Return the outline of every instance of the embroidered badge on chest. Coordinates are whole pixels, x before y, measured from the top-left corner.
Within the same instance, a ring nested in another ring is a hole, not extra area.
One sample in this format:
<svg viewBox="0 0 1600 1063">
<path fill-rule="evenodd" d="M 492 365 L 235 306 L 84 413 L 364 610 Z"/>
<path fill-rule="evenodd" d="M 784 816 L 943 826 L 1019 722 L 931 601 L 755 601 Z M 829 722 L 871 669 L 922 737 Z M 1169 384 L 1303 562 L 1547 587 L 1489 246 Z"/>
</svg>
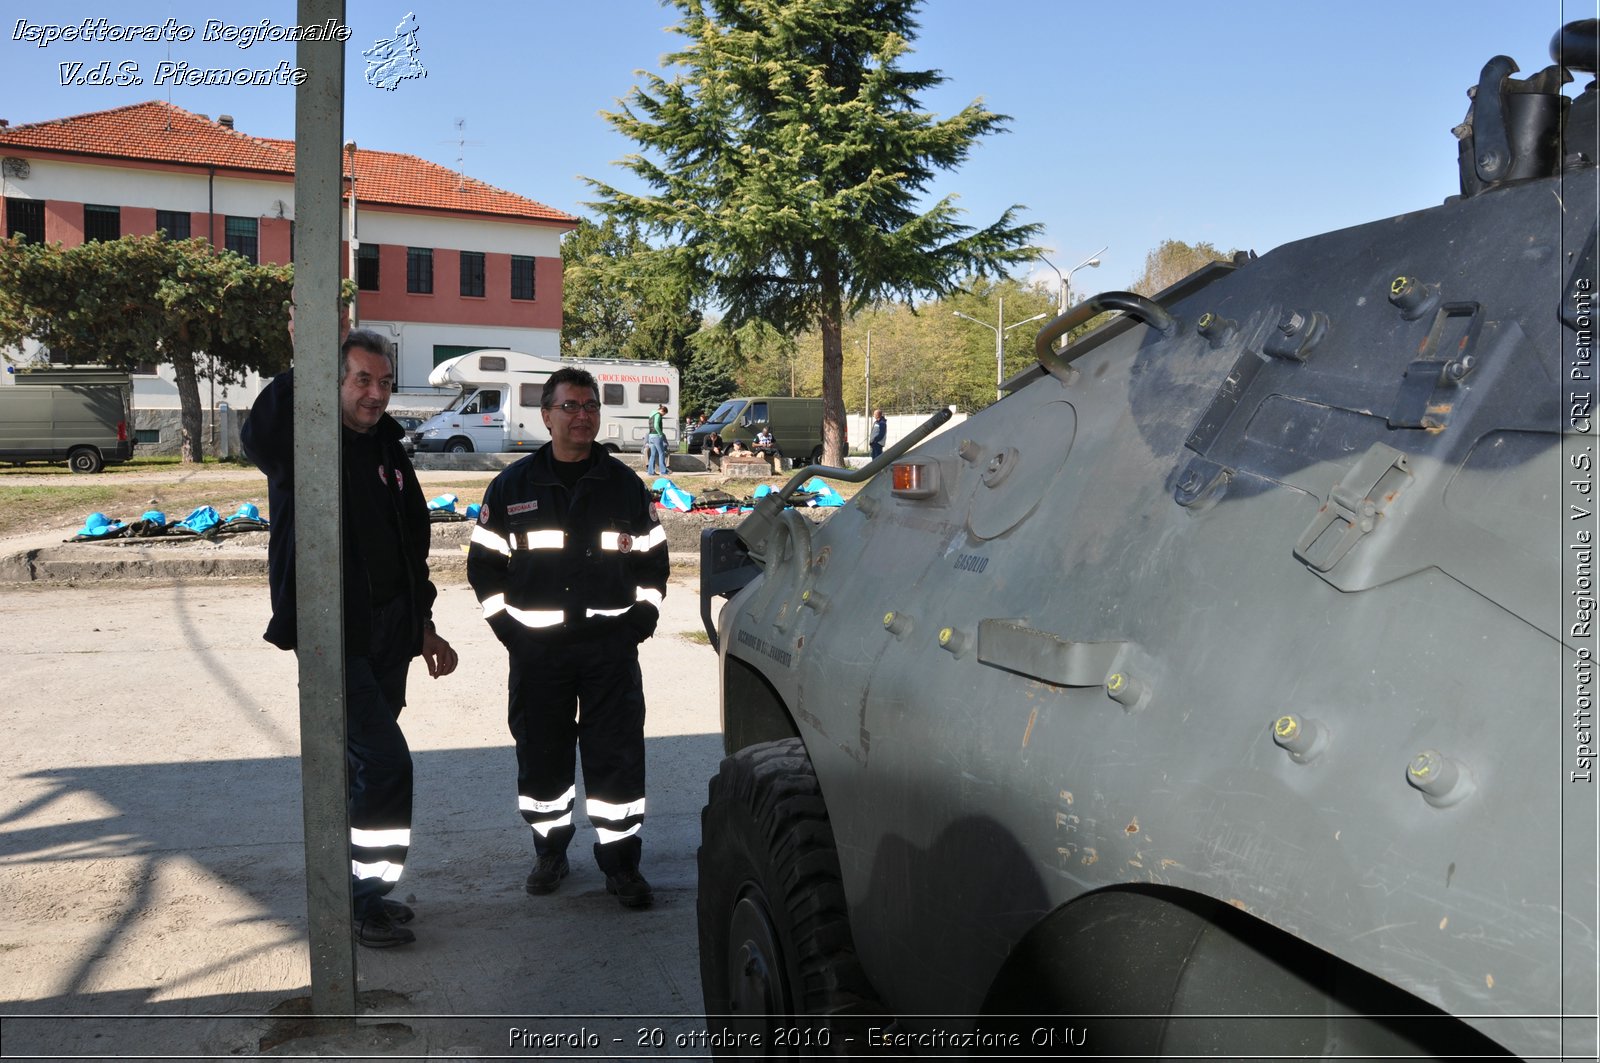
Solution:
<svg viewBox="0 0 1600 1063">
<path fill-rule="evenodd" d="M 511 504 L 506 507 L 506 512 L 508 516 L 516 515 L 525 512 L 536 511 L 538 508 L 538 500 L 524 502 Z"/>
</svg>

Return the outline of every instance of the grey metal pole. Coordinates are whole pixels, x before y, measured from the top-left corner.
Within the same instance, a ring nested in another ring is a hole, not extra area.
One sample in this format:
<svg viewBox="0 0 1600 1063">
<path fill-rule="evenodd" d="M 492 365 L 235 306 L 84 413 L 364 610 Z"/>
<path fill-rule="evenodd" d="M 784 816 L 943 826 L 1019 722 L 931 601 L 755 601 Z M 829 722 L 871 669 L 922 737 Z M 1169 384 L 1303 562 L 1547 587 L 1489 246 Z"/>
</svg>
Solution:
<svg viewBox="0 0 1600 1063">
<path fill-rule="evenodd" d="M 302 785 L 313 1013 L 320 1016 L 355 1016 L 356 1009 L 347 798 L 343 636 L 340 426 L 336 353 L 339 345 L 340 225 L 343 127 L 344 45 L 336 41 L 299 41 L 295 61 L 308 75 L 296 89 L 295 266 L 295 502 Z M 345 24 L 344 0 L 297 0 L 299 25 Z"/>
<path fill-rule="evenodd" d="M 996 397 L 997 401 L 1003 398 L 1003 384 L 1004 378 L 1003 361 L 1004 326 L 1003 297 L 998 297 L 998 307 L 997 325 L 995 327 L 996 338 L 997 390 Z"/>
<path fill-rule="evenodd" d="M 871 347 L 872 330 L 868 328 L 865 358 L 864 413 L 869 425 L 866 433 L 870 439 L 871 430 L 870 375 Z"/>
</svg>

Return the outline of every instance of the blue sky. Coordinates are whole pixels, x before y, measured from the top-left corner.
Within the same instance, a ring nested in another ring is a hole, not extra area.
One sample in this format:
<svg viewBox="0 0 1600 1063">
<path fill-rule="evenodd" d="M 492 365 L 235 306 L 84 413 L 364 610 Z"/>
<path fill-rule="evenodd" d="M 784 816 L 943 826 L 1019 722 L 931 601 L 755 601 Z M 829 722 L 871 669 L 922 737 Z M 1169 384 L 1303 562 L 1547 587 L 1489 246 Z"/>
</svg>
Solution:
<svg viewBox="0 0 1600 1063">
<path fill-rule="evenodd" d="M 945 116 L 977 97 L 1011 119 L 1008 132 L 981 141 L 964 167 L 940 180 L 935 192 L 957 194 L 971 224 L 987 224 L 1012 203 L 1040 224 L 1056 265 L 1066 270 L 1106 244 L 1102 268 L 1077 273 L 1077 290 L 1123 287 L 1140 271 L 1145 253 L 1166 237 L 1264 251 L 1305 236 L 1436 204 L 1456 191 L 1456 145 L 1449 131 L 1467 112 L 1466 90 L 1490 56 L 1509 54 L 1526 75 L 1548 64 L 1548 42 L 1562 22 L 1596 15 L 1596 0 L 1347 0 L 1341 4 L 1222 0 L 1211 3 L 1083 2 L 1079 0 L 929 0 L 906 67 L 940 69 L 949 81 L 923 98 L 930 111 Z M 677 12 L 652 0 L 534 0 L 522 3 L 356 0 L 350 4 L 345 137 L 370 148 L 413 153 L 522 195 L 580 215 L 591 194 L 580 176 L 625 180 L 612 162 L 632 148 L 599 117 L 681 40 L 667 31 Z M 292 87 L 164 87 L 153 84 L 158 62 L 169 60 L 197 67 L 272 67 L 294 59 L 293 44 L 264 42 L 248 47 L 200 40 L 207 22 L 294 24 L 293 3 L 9 2 L 0 18 L 0 116 L 16 125 L 157 98 L 208 115 L 232 114 L 241 132 L 293 137 Z M 17 25 L 72 24 L 103 17 L 114 23 L 173 21 L 196 30 L 192 41 L 154 44 L 16 41 Z M 407 12 L 415 12 L 420 60 L 428 75 L 386 91 L 365 84 L 361 50 L 389 36 Z M 126 87 L 61 85 L 60 63 L 135 62 L 146 84 Z"/>
</svg>

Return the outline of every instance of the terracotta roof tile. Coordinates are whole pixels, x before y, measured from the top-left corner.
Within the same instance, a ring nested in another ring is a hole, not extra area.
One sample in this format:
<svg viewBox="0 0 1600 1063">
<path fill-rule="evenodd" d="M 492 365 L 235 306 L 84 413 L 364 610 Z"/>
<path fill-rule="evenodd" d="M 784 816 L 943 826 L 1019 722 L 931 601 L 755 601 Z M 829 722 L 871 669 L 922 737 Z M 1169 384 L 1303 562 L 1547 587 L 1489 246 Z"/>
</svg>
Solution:
<svg viewBox="0 0 1600 1063">
<path fill-rule="evenodd" d="M 292 158 L 278 145 L 270 144 L 165 102 L 153 101 L 0 130 L 0 145 L 110 158 L 143 160 L 268 172 L 292 172 Z"/>
<path fill-rule="evenodd" d="M 578 219 L 532 200 L 498 188 L 410 154 L 369 150 L 358 147 L 354 165 L 359 202 L 520 216 L 565 223 L 576 226 Z M 264 137 L 265 142 L 287 152 L 292 160 L 295 148 L 293 141 Z"/>
<path fill-rule="evenodd" d="M 95 158 L 143 161 L 292 175 L 294 171 L 294 141 L 254 137 L 160 100 L 8 128 L 0 128 L 0 146 Z M 527 218 L 575 226 L 579 219 L 548 206 L 468 177 L 462 179 L 452 170 L 407 154 L 357 149 L 355 164 L 358 199 L 369 203 Z"/>
</svg>

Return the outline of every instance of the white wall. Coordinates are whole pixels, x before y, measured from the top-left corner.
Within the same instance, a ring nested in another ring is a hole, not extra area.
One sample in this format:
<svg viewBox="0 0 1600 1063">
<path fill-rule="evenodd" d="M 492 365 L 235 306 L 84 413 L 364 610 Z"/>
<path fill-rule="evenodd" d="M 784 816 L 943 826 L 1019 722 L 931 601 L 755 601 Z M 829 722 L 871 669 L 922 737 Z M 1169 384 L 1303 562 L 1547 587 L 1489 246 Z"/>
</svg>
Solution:
<svg viewBox="0 0 1600 1063">
<path fill-rule="evenodd" d="M 892 446 L 922 424 L 934 411 L 930 411 L 925 415 L 886 415 L 887 429 L 886 448 Z M 847 433 L 851 449 L 866 452 L 870 435 L 870 418 L 862 414 L 847 415 Z M 953 414 L 951 418 L 935 435 L 948 431 L 965 421 L 968 415 L 958 411 Z"/>
<path fill-rule="evenodd" d="M 208 205 L 208 176 L 204 173 L 180 173 L 110 165 L 86 165 L 31 159 L 29 178 L 4 177 L 4 196 L 90 203 L 254 217 L 293 217 L 293 183 L 289 180 L 257 180 L 218 176 L 214 183 L 214 209 Z M 281 200 L 284 213 L 277 207 Z"/>
<path fill-rule="evenodd" d="M 559 258 L 561 230 L 534 224 L 451 218 L 387 211 L 381 206 L 368 207 L 360 201 L 360 186 L 357 182 L 357 221 L 358 237 L 361 242 L 395 245 L 452 249 Z"/>
</svg>

